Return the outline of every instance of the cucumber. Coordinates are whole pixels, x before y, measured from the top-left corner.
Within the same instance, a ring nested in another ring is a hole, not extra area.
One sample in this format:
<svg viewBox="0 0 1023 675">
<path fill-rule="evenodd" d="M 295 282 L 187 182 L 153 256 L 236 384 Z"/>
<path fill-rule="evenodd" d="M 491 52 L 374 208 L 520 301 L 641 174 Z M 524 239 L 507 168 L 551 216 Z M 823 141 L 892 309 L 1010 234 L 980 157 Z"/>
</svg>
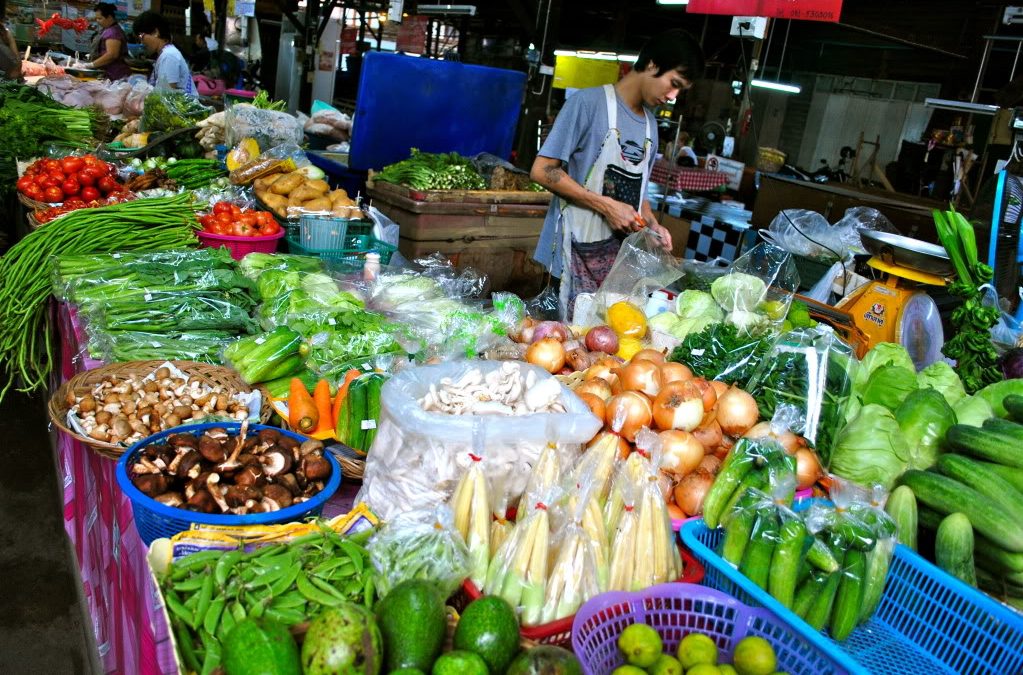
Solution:
<svg viewBox="0 0 1023 675">
<path fill-rule="evenodd" d="M 876 610 L 882 598 L 890 566 L 895 540 L 891 539 L 884 539 L 879 541 L 875 547 L 866 554 L 866 568 L 863 585 L 864 585 L 863 596 L 859 618 L 859 623 L 864 623 L 869 620 Z"/>
<path fill-rule="evenodd" d="M 981 429 L 1015 439 L 1018 443 L 1023 443 L 1023 425 L 1010 420 L 993 417 L 984 421 Z"/>
<path fill-rule="evenodd" d="M 946 515 L 960 511 L 967 516 L 977 532 L 984 535 L 1003 548 L 1012 552 L 1023 553 L 1023 523 L 1016 521 L 988 497 L 950 478 L 935 473 L 909 469 L 900 479 L 901 483 L 910 487 L 920 502 Z"/>
<path fill-rule="evenodd" d="M 1012 421 L 1023 423 L 1023 396 L 1016 394 L 1011 394 L 1003 399 L 1003 406 L 1006 410 L 1009 417 Z"/>
<path fill-rule="evenodd" d="M 896 522 L 898 541 L 916 552 L 917 549 L 917 502 L 912 490 L 908 486 L 902 485 L 893 490 L 889 496 L 884 510 Z"/>
<path fill-rule="evenodd" d="M 368 380 L 366 394 L 366 420 L 372 420 L 375 425 L 371 428 L 366 430 L 363 451 L 368 452 L 372 446 L 377 433 L 377 425 L 379 424 L 381 409 L 381 390 L 386 378 L 382 374 L 374 373 L 368 376 Z"/>
<path fill-rule="evenodd" d="M 964 513 L 953 513 L 942 520 L 937 531 L 935 545 L 935 561 L 938 567 L 971 586 L 976 587 L 977 581 L 974 559 L 974 531 L 969 519 Z"/>
<path fill-rule="evenodd" d="M 755 492 L 746 492 L 738 502 L 737 506 L 730 514 L 724 526 L 725 531 L 721 548 L 721 556 L 727 561 L 738 567 L 742 560 L 744 552 L 751 537 L 756 517 L 756 512 L 753 507 L 760 498 Z"/>
<path fill-rule="evenodd" d="M 799 518 L 791 518 L 783 523 L 780 528 L 778 542 L 774 549 L 770 563 L 770 568 L 768 576 L 768 592 L 785 607 L 791 609 L 793 605 L 800 564 L 803 553 L 807 535 L 806 527 Z"/>
<path fill-rule="evenodd" d="M 779 534 L 779 527 L 778 518 L 773 508 L 768 508 L 757 512 L 750 543 L 746 546 L 739 570 L 758 586 L 766 590 L 768 586 L 768 579 L 772 557 Z"/>
<path fill-rule="evenodd" d="M 839 567 L 839 562 L 834 555 L 829 547 L 822 539 L 815 537 L 807 553 L 806 560 L 813 566 L 822 571 L 829 573 L 838 571 Z"/>
<path fill-rule="evenodd" d="M 806 619 L 808 613 L 814 602 L 824 587 L 830 575 L 829 573 L 825 573 L 818 570 L 813 570 L 810 575 L 800 586 L 796 593 L 792 609 L 801 618 Z"/>
<path fill-rule="evenodd" d="M 770 499 L 764 491 L 767 485 L 767 476 L 765 472 L 753 468 L 739 484 L 723 509 L 719 517 L 719 524 L 723 525 L 726 519 L 732 514 L 742 498 L 752 490 L 756 491 L 761 499 Z"/>
<path fill-rule="evenodd" d="M 991 570 L 1007 574 L 1023 574 L 1023 553 L 1013 553 L 1005 550 L 991 542 L 986 538 L 975 533 L 974 538 L 975 543 L 974 550 L 974 557 L 975 563 Z"/>
<path fill-rule="evenodd" d="M 1011 484 L 1017 491 L 1023 493 L 1023 469 L 1019 468 L 991 462 L 979 462 Z"/>
<path fill-rule="evenodd" d="M 1023 586 L 1007 582 L 1006 580 L 999 575 L 991 573 L 982 569 L 976 569 L 979 588 L 1005 602 L 1009 601 L 1012 597 L 1018 599 L 1023 598 Z"/>
<path fill-rule="evenodd" d="M 863 601 L 864 579 L 866 571 L 866 553 L 854 548 L 847 551 L 839 585 L 831 617 L 830 632 L 833 639 L 840 642 L 848 638 L 850 634 L 859 622 Z"/>
<path fill-rule="evenodd" d="M 1023 440 L 988 428 L 980 428 L 958 424 L 949 428 L 946 437 L 946 442 L 954 448 L 964 453 L 974 457 L 1013 467 L 1023 468 Z M 917 494 L 918 500 L 921 495 Z"/>
<path fill-rule="evenodd" d="M 936 465 L 940 473 L 958 481 L 988 497 L 998 504 L 1012 517 L 1018 522 L 1023 523 L 1023 495 L 997 473 L 990 470 L 980 462 L 964 456 L 947 453 L 939 458 Z"/>
<path fill-rule="evenodd" d="M 258 376 L 262 378 L 256 381 L 261 382 L 276 380 L 283 378 L 287 378 L 290 384 L 290 378 L 305 368 L 305 360 L 296 353 L 279 360 L 267 371 L 263 374 Z M 315 388 L 315 381 L 313 385 Z"/>
<path fill-rule="evenodd" d="M 807 612 L 804 618 L 809 625 L 819 632 L 825 627 L 832 612 L 836 594 L 843 576 L 841 572 L 835 572 L 828 575 L 826 580 Z"/>
<path fill-rule="evenodd" d="M 834 519 L 827 526 L 828 530 L 842 539 L 844 544 L 861 551 L 867 551 L 874 547 L 876 540 L 876 536 L 866 522 L 861 519 L 860 514 L 853 514 L 846 511 L 836 511 Z"/>
<path fill-rule="evenodd" d="M 715 529 L 719 524 L 726 505 L 741 482 L 754 467 L 756 462 L 756 458 L 748 454 L 749 443 L 743 443 L 748 439 L 740 439 L 727 457 L 719 473 L 705 496 L 703 506 L 703 518 L 708 528 Z"/>
<path fill-rule="evenodd" d="M 347 428 L 348 432 L 347 440 L 343 440 L 349 447 L 362 452 L 366 432 L 361 427 L 366 415 L 366 382 L 361 376 L 351 382 L 343 404 L 348 414 Z"/>
</svg>

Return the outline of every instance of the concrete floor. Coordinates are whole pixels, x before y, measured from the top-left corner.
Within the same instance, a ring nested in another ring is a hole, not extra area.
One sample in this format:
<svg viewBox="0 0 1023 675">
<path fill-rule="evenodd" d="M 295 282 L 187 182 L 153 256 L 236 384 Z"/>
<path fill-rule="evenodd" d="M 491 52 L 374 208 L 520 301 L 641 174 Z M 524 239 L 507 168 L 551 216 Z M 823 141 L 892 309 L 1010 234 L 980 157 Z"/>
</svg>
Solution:
<svg viewBox="0 0 1023 675">
<path fill-rule="evenodd" d="M 100 673 L 98 657 L 84 603 L 74 555 L 64 529 L 58 478 L 43 395 L 31 397 L 11 391 L 0 404 L 0 527 L 0 673 L 45 673 L 52 675 Z M 0 381 L 6 382 L 6 375 L 0 372 Z"/>
</svg>

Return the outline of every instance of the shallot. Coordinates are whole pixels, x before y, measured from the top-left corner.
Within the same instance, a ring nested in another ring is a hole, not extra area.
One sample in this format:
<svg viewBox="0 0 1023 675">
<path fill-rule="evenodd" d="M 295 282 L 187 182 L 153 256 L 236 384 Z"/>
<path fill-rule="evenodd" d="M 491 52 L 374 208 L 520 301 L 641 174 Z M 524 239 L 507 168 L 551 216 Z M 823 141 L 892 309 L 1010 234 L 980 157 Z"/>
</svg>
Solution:
<svg viewBox="0 0 1023 675">
<path fill-rule="evenodd" d="M 613 354 L 617 352 L 619 348 L 619 342 L 618 337 L 610 327 L 602 325 L 591 328 L 586 334 L 585 341 L 586 347 L 590 350 L 596 352 L 603 352 L 609 354 Z"/>
<path fill-rule="evenodd" d="M 735 386 L 733 386 L 719 397 L 717 403 L 717 420 L 723 432 L 730 435 L 741 435 L 747 431 L 756 424 L 759 417 L 758 405 L 751 395 Z"/>
</svg>

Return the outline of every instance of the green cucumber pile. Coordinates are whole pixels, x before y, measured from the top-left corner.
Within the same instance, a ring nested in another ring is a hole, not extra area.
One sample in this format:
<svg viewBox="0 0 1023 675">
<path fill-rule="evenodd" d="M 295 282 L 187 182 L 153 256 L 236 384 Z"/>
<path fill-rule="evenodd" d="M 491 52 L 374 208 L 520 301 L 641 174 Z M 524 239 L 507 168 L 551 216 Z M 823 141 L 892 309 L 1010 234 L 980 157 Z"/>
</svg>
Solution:
<svg viewBox="0 0 1023 675">
<path fill-rule="evenodd" d="M 774 494 L 780 485 L 784 493 L 781 502 L 790 507 L 794 496 L 796 460 L 779 445 L 772 442 L 761 442 L 753 439 L 741 438 L 728 455 L 711 487 L 707 492 L 703 502 L 703 517 L 708 528 L 715 529 L 749 489 L 764 491 Z"/>
<path fill-rule="evenodd" d="M 304 359 L 309 349 L 299 333 L 285 326 L 279 326 L 268 333 L 245 337 L 229 345 L 224 351 L 224 358 L 241 376 L 246 383 L 251 384 L 278 380 L 289 381 L 292 376 L 304 368 Z"/>
<path fill-rule="evenodd" d="M 387 376 L 379 373 L 368 373 L 353 380 L 349 386 L 348 393 L 341 405 L 336 423 L 336 435 L 341 442 L 358 451 L 365 453 L 370 449 L 377 432 L 376 423 L 380 419 L 381 397 L 381 390 Z"/>
</svg>

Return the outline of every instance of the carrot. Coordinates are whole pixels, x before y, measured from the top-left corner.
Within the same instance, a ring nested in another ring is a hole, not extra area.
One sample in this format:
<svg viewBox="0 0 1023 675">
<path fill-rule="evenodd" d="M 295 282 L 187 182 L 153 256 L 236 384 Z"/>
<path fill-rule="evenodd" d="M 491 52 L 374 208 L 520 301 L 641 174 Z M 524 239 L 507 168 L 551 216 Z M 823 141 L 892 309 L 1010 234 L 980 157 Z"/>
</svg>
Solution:
<svg viewBox="0 0 1023 675">
<path fill-rule="evenodd" d="M 289 424 L 293 430 L 310 433 L 316 428 L 319 421 L 319 415 L 312 397 L 299 378 L 292 378 L 291 382 L 288 402 L 289 408 Z"/>
<path fill-rule="evenodd" d="M 351 382 L 361 375 L 360 371 L 356 369 L 352 369 L 346 372 L 343 382 L 339 387 L 331 409 L 331 419 L 336 421 L 340 412 L 342 403 L 346 397 Z"/>
<path fill-rule="evenodd" d="M 328 382 L 324 379 L 320 379 L 316 385 L 313 392 L 313 399 L 318 415 L 318 422 L 313 433 L 328 432 L 333 431 L 334 425 L 334 420 L 330 417 L 331 411 L 331 400 Z"/>
</svg>

